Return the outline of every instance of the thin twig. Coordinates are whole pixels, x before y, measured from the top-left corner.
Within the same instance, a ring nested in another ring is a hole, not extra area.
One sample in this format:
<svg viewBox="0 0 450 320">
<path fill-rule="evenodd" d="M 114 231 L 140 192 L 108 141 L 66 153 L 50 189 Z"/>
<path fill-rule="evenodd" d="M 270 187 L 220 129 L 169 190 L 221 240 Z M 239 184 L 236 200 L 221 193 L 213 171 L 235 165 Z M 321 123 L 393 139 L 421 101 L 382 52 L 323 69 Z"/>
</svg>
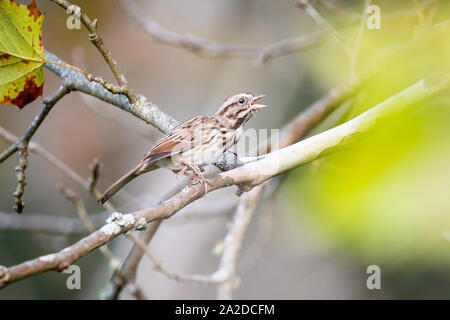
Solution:
<svg viewBox="0 0 450 320">
<path fill-rule="evenodd" d="M 94 159 L 90 166 L 90 174 L 87 181 L 87 187 L 90 192 L 93 192 L 97 186 L 97 183 L 100 176 L 101 158 L 97 157 L 98 158 L 94 158 Z"/>
<path fill-rule="evenodd" d="M 341 9 L 336 6 L 334 2 L 327 0 L 316 0 L 316 2 L 323 6 L 326 9 L 330 11 L 347 19 L 355 20 L 360 20 L 361 16 L 360 14 L 347 11 Z M 413 15 L 417 15 L 416 7 L 412 9 L 408 9 L 400 10 L 396 12 L 386 13 L 383 14 L 383 19 L 385 20 L 396 19 L 403 16 Z M 424 0 L 418 4 L 418 9 L 424 10 L 437 1 L 438 0 Z"/>
<path fill-rule="evenodd" d="M 64 188 L 63 184 L 59 184 L 58 187 L 59 191 L 69 200 L 75 205 L 79 216 L 90 233 L 93 233 L 95 230 L 87 212 L 86 208 L 82 200 L 73 190 Z M 100 172 L 101 162 L 99 157 L 93 159 L 93 161 L 90 166 L 90 174 L 87 180 L 80 183 L 83 187 L 93 195 L 96 200 L 100 198 L 100 193 L 97 187 L 97 183 L 100 176 Z M 113 274 L 121 274 L 119 269 L 120 265 L 120 260 L 112 254 L 108 247 L 105 245 L 99 248 L 102 253 L 109 261 Z M 134 283 L 128 287 L 131 294 L 140 300 L 145 300 L 146 298 L 141 288 Z M 110 202 L 103 205 L 109 213 L 117 212 Z"/>
<path fill-rule="evenodd" d="M 99 157 L 93 159 L 93 161 L 90 166 L 90 170 L 91 172 L 86 184 L 85 185 L 86 187 L 96 200 L 100 199 L 101 194 L 97 187 L 97 185 L 100 175 L 101 162 Z M 126 281 L 126 287 L 131 294 L 140 300 L 145 300 L 147 299 L 141 288 L 133 281 Z M 119 264 L 117 264 L 117 267 L 113 269 L 113 278 L 125 279 L 125 276 L 122 271 L 123 266 L 119 268 Z M 116 208 L 109 202 L 103 204 L 103 207 L 111 214 L 116 213 Z M 107 300 L 114 288 L 110 287 L 105 289 L 102 293 L 102 298 Z M 138 237 L 131 233 L 127 236 L 136 244 L 139 239 Z"/>
<path fill-rule="evenodd" d="M 145 250 L 135 243 L 129 253 L 122 265 L 121 269 L 113 275 L 109 288 L 109 291 L 105 298 L 109 300 L 117 300 L 123 288 L 131 284 L 135 283 L 137 274 L 138 267 L 145 253 Z M 160 226 L 163 220 L 157 220 L 152 222 L 148 228 L 143 233 L 140 237 L 143 243 L 147 245 L 153 238 Z M 164 196 L 161 201 L 165 201 L 169 199 L 180 191 L 181 187 L 179 186 L 174 188 Z"/>
<path fill-rule="evenodd" d="M 85 188 L 89 191 L 96 200 L 100 199 L 101 193 L 97 188 L 97 184 L 100 177 L 101 161 L 99 157 L 93 159 L 93 161 L 90 166 L 90 174 L 85 184 Z M 127 287 L 128 291 L 139 300 L 145 300 L 147 299 L 141 288 L 134 282 L 130 282 Z M 116 212 L 116 208 L 109 202 L 103 204 L 103 207 L 111 214 Z M 114 264 L 115 268 L 113 270 L 113 276 L 116 275 L 121 278 L 125 277 L 124 276 L 119 267 L 119 264 Z M 132 234 L 129 234 L 129 238 L 133 240 L 137 237 Z M 107 298 L 108 294 L 107 292 L 103 292 L 103 298 Z"/>
<path fill-rule="evenodd" d="M 362 14 L 361 15 L 360 26 L 355 43 L 354 47 L 351 53 L 350 64 L 350 81 L 354 81 L 355 80 L 357 75 L 356 70 L 357 67 L 359 50 L 361 43 L 363 37 L 364 31 L 366 27 L 367 9 L 370 5 L 371 4 L 371 0 L 366 0 L 364 5 Z"/>
<path fill-rule="evenodd" d="M 342 47 L 346 53 L 350 56 L 351 54 L 350 50 L 347 47 L 342 37 L 337 30 L 322 17 L 317 11 L 309 2 L 308 0 L 297 0 L 296 5 L 307 13 L 314 19 L 316 23 L 331 35 Z"/>
<path fill-rule="evenodd" d="M 254 239 L 250 245 L 241 264 L 242 274 L 249 273 L 256 265 L 258 260 L 271 240 L 273 228 L 275 211 L 275 205 L 273 199 L 269 200 L 271 201 L 266 201 L 267 205 L 264 206 L 263 213 L 259 217 L 257 225 L 257 233 Z"/>
<path fill-rule="evenodd" d="M 246 194 L 246 201 L 241 201 L 239 204 L 232 222 L 232 226 L 229 232 L 226 236 L 223 242 L 223 252 L 218 270 L 219 274 L 223 274 L 225 279 L 218 287 L 217 298 L 222 300 L 225 299 L 231 299 L 234 285 L 236 265 L 239 253 L 242 246 L 242 242 L 248 225 L 251 219 L 259 200 L 258 190 L 252 190 Z"/>
<path fill-rule="evenodd" d="M 113 275 L 108 289 L 109 289 L 105 296 L 105 299 L 110 300 L 117 300 L 123 288 L 127 287 L 131 285 L 135 284 L 136 278 L 137 269 L 139 265 L 141 260 L 145 253 L 145 250 L 142 250 L 140 246 L 135 243 L 129 253 L 127 257 L 123 263 L 121 269 Z M 163 220 L 156 220 L 151 223 L 140 237 L 142 243 L 147 244 L 149 243 L 159 228 Z"/>
<path fill-rule="evenodd" d="M 423 27 L 425 24 L 424 14 L 423 13 L 417 0 L 413 0 L 414 7 L 416 11 L 418 20 L 419 21 L 419 25 Z"/>
<path fill-rule="evenodd" d="M 316 0 L 315 2 L 317 3 L 326 9 L 330 11 L 347 19 L 352 19 L 356 21 L 356 20 L 360 19 L 360 15 L 359 14 L 342 10 L 336 6 L 334 2 L 327 0 Z"/>
<path fill-rule="evenodd" d="M 17 151 L 19 151 L 19 164 L 14 168 L 17 172 L 18 181 L 18 185 L 14 194 L 14 209 L 17 213 L 21 213 L 25 205 L 22 199 L 24 192 L 25 184 L 26 186 L 25 170 L 28 165 L 28 146 L 30 141 L 34 134 L 55 104 L 65 95 L 70 92 L 70 89 L 64 84 L 59 87 L 59 88 L 54 94 L 44 100 L 44 105 L 38 114 L 34 119 L 25 132 L 24 135 L 4 151 L 0 155 L 0 163 L 1 163 L 12 155 Z"/>
<path fill-rule="evenodd" d="M 28 144 L 34 134 L 48 114 L 54 105 L 65 95 L 71 91 L 67 85 L 63 84 L 59 88 L 54 94 L 44 99 L 44 106 L 36 116 L 25 132 L 21 138 L 8 148 L 0 154 L 0 163 L 1 163 L 8 158 L 17 151 L 18 151 L 20 146 L 24 144 Z"/>
<path fill-rule="evenodd" d="M 173 272 L 164 267 L 161 262 L 143 240 L 136 236 L 131 233 L 131 239 L 140 249 L 144 251 L 146 256 L 153 262 L 154 268 L 160 272 L 165 275 L 170 279 L 183 282 L 192 282 L 204 284 L 210 284 L 212 285 L 220 283 L 224 280 L 219 278 L 217 273 L 209 275 L 193 274 L 181 274 Z"/>
<path fill-rule="evenodd" d="M 16 190 L 13 195 L 14 195 L 14 203 L 13 209 L 18 213 L 22 212 L 25 205 L 22 199 L 26 183 L 25 170 L 28 165 L 28 156 L 27 143 L 25 142 L 19 146 L 19 164 L 15 168 L 17 175 L 18 184 Z"/>
<path fill-rule="evenodd" d="M 121 94 L 115 94 L 109 91 L 99 83 L 94 81 L 90 81 L 80 73 L 70 69 L 56 65 L 46 64 L 45 67 L 53 72 L 62 79 L 73 90 L 77 90 L 95 97 L 101 100 L 116 106 L 151 124 L 159 130 L 165 133 L 167 132 L 178 123 L 177 121 L 159 109 L 159 107 L 151 102 L 140 94 L 136 103 L 131 103 L 125 95 Z M 48 60 L 66 63 L 50 52 L 44 51 Z"/>
<path fill-rule="evenodd" d="M 211 207 L 210 202 L 203 205 L 197 205 L 199 206 L 192 205 L 189 211 L 184 212 L 175 218 L 170 220 L 170 225 L 174 225 L 185 224 L 189 222 L 193 222 L 204 221 L 210 219 L 215 219 L 219 217 L 223 217 L 227 218 L 236 208 L 238 202 L 235 196 L 232 199 L 226 198 L 222 201 L 218 202 L 214 202 L 214 207 Z"/>
<path fill-rule="evenodd" d="M 88 232 L 91 233 L 95 232 L 95 228 L 93 223 L 88 214 L 84 203 L 81 199 L 75 192 L 74 190 L 63 187 L 65 186 L 61 183 L 57 185 L 58 191 L 68 200 L 75 206 L 78 215 Z M 106 244 L 98 249 L 101 251 L 101 252 L 109 262 L 113 270 L 115 270 L 119 267 L 120 261 L 109 249 Z"/>
<path fill-rule="evenodd" d="M 228 44 L 220 43 L 208 40 L 192 35 L 181 35 L 166 29 L 157 22 L 145 16 L 142 9 L 137 5 L 135 1 L 128 1 L 121 0 L 120 2 L 124 8 L 132 15 L 138 23 L 142 25 L 150 36 L 157 42 L 179 48 L 187 50 L 202 57 L 213 58 L 242 58 L 253 59 L 256 65 L 263 64 L 276 57 L 303 50 L 311 47 L 317 44 L 324 34 L 320 31 L 315 32 L 295 38 L 285 39 L 272 44 L 259 47 L 255 46 Z"/>
<path fill-rule="evenodd" d="M 85 229 L 72 218 L 56 217 L 34 213 L 29 216 L 25 216 L 20 219 L 16 219 L 14 215 L 0 212 L 0 229 L 23 230 L 47 232 L 65 234 L 80 234 Z M 89 178 L 86 180 L 66 164 L 59 159 L 35 141 L 28 144 L 28 150 L 40 156 L 65 174 L 75 182 L 87 190 L 93 190 L 98 180 L 100 165 L 100 158 L 95 158 L 92 164 Z M 211 217 L 218 217 L 224 214 L 233 208 L 236 204 L 232 204 L 228 206 L 220 206 L 213 211 L 209 211 L 208 215 L 200 213 L 201 209 L 196 207 L 183 213 L 180 217 L 179 221 L 186 221 L 204 219 Z M 0 137 L 10 143 L 15 143 L 19 138 L 1 126 L 0 125 Z M 104 218 L 95 217 L 95 228 L 101 227 L 100 221 L 106 218 L 103 213 L 97 215 Z M 40 219 L 33 219 L 37 217 Z"/>
<path fill-rule="evenodd" d="M 30 214 L 20 216 L 12 213 L 0 212 L 0 230 L 22 230 L 30 232 L 36 232 L 57 234 L 70 235 L 78 235 L 86 232 L 86 228 L 82 223 L 79 218 L 54 216 L 37 213 L 28 213 Z M 95 230 L 103 225 L 107 215 L 103 212 L 90 215 L 90 218 L 93 222 Z"/>
<path fill-rule="evenodd" d="M 83 24 L 88 29 L 89 33 L 89 39 L 95 46 L 102 55 L 115 77 L 119 85 L 117 86 L 107 82 L 100 77 L 96 77 L 88 76 L 89 81 L 94 81 L 98 82 L 108 90 L 113 93 L 122 93 L 126 95 L 131 101 L 135 101 L 137 97 L 129 87 L 127 81 L 125 77 L 120 71 L 117 63 L 111 53 L 104 44 L 102 39 L 97 31 L 97 26 L 98 20 L 96 19 L 92 20 L 86 13 L 82 12 L 80 14 L 80 19 Z M 63 7 L 67 11 L 68 7 L 73 6 L 73 4 L 66 0 L 50 0 Z"/>
</svg>

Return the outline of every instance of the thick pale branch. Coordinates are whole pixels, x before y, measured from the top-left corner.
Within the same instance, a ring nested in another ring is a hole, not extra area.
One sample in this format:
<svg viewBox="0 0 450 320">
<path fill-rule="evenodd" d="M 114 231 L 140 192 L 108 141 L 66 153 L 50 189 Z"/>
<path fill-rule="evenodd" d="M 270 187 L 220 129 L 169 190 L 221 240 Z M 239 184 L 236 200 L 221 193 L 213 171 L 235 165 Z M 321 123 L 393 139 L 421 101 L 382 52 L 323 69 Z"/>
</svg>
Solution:
<svg viewBox="0 0 450 320">
<path fill-rule="evenodd" d="M 440 76 L 439 83 L 436 83 L 436 78 L 432 80 L 424 79 L 381 103 L 355 118 L 341 125 L 269 154 L 263 159 L 222 174 L 224 176 L 231 176 L 232 172 L 234 182 L 254 185 L 258 185 L 272 177 L 283 173 L 296 167 L 309 162 L 338 149 L 348 147 L 358 134 L 368 130 L 378 119 L 389 114 L 390 112 L 399 111 L 412 103 L 431 96 L 444 88 L 448 87 L 449 81 L 449 76 Z M 236 181 L 236 177 L 242 177 L 239 170 L 245 171 L 245 181 Z"/>
</svg>

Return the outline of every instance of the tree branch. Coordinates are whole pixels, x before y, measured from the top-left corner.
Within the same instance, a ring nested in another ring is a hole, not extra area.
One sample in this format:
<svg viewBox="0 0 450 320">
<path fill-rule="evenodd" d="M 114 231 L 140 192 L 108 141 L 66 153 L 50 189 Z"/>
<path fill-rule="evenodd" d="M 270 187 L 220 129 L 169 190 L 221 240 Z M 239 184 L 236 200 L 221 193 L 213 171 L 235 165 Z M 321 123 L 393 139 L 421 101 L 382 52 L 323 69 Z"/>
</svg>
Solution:
<svg viewBox="0 0 450 320">
<path fill-rule="evenodd" d="M 263 159 L 243 166 L 230 171 L 217 174 L 208 179 L 209 192 L 232 185 L 244 184 L 254 186 L 262 183 L 273 177 L 312 161 L 324 155 L 350 146 L 349 142 L 354 141 L 359 133 L 365 132 L 374 125 L 377 120 L 390 114 L 404 109 L 413 102 L 420 101 L 433 95 L 443 89 L 449 87 L 450 77 L 446 74 L 438 78 L 424 79 L 386 100 L 355 118 L 334 128 L 289 146 L 272 152 Z M 6 269 L 2 268 L 0 279 L 0 288 L 27 277 L 43 272 L 53 270 L 60 271 L 64 270 L 73 263 L 93 250 L 105 244 L 122 233 L 134 230 L 145 221 L 148 223 L 152 221 L 169 218 L 181 209 L 204 195 L 204 188 L 200 183 L 191 184 L 165 202 L 125 215 L 119 215 L 99 230 L 61 251 L 34 259 Z"/>
<path fill-rule="evenodd" d="M 208 40 L 192 35 L 181 35 L 166 29 L 154 20 L 150 19 L 143 14 L 143 10 L 137 5 L 135 1 L 128 1 L 121 0 L 120 2 L 125 9 L 133 16 L 138 23 L 142 25 L 149 35 L 157 42 L 179 48 L 187 50 L 202 57 L 213 58 L 242 58 L 253 59 L 257 65 L 263 64 L 274 58 L 294 52 L 303 50 L 311 47 L 317 44 L 325 33 L 320 31 L 294 38 L 281 40 L 275 43 L 266 45 L 261 47 L 220 43 Z"/>
<path fill-rule="evenodd" d="M 254 189 L 246 194 L 246 201 L 241 201 L 238 206 L 230 230 L 226 236 L 223 243 L 224 249 L 221 259 L 218 271 L 223 277 L 225 280 L 218 286 L 217 298 L 221 300 L 227 299 L 231 299 L 234 285 L 236 264 L 246 230 L 253 215 L 259 199 L 259 193 L 258 189 Z"/>
<path fill-rule="evenodd" d="M 335 28 L 324 19 L 310 3 L 308 0 L 297 0 L 296 4 L 299 7 L 312 17 L 315 22 L 326 31 L 342 46 L 344 50 L 350 57 L 351 53 L 345 44 L 343 38 Z"/>
<path fill-rule="evenodd" d="M 94 224 L 90 218 L 88 214 L 84 203 L 80 197 L 71 189 L 65 188 L 63 184 L 58 184 L 57 188 L 60 193 L 75 206 L 78 215 L 88 232 L 91 233 L 95 232 Z M 120 260 L 116 257 L 114 255 L 109 249 L 106 244 L 99 248 L 100 251 L 109 262 L 112 270 L 118 269 L 120 264 Z"/>
<path fill-rule="evenodd" d="M 93 20 L 88 17 L 86 13 L 82 12 L 80 14 L 80 19 L 84 26 L 88 29 L 89 33 L 89 39 L 94 45 L 102 55 L 115 77 L 119 85 L 120 86 L 116 86 L 107 82 L 103 78 L 99 77 L 92 78 L 92 76 L 88 76 L 89 80 L 92 80 L 100 83 L 107 89 L 113 93 L 122 93 L 126 95 L 131 101 L 135 101 L 137 97 L 131 89 L 129 88 L 128 83 L 124 75 L 119 71 L 118 65 L 116 61 L 109 50 L 105 46 L 102 39 L 97 31 L 97 26 L 98 20 L 96 19 Z M 67 11 L 69 7 L 73 6 L 73 4 L 66 0 L 51 0 L 63 8 Z"/>
<path fill-rule="evenodd" d="M 122 290 L 130 284 L 134 284 L 136 280 L 137 269 L 145 253 L 145 249 L 135 243 L 126 258 L 120 270 L 113 275 L 108 289 L 109 289 L 105 296 L 105 299 L 112 300 L 117 300 Z M 150 224 L 150 226 L 143 233 L 138 240 L 142 241 L 142 243 L 148 244 L 153 238 L 162 223 L 162 220 L 156 220 Z M 162 200 L 165 201 L 174 195 L 178 193 L 180 188 L 176 187 L 165 195 Z"/>
<path fill-rule="evenodd" d="M 173 272 L 164 267 L 161 262 L 143 240 L 137 237 L 132 241 L 134 241 L 140 249 L 144 251 L 146 256 L 153 262 L 155 269 L 165 275 L 170 279 L 183 282 L 193 282 L 203 284 L 217 284 L 222 283 L 223 279 L 219 277 L 219 273 L 214 273 L 210 275 L 192 274 L 181 274 Z"/>
<path fill-rule="evenodd" d="M 22 199 L 25 189 L 26 182 L 25 171 L 28 165 L 28 156 L 27 143 L 22 143 L 19 148 L 19 164 L 15 168 L 17 175 L 18 184 L 15 192 L 13 193 L 14 197 L 14 203 L 13 209 L 18 213 L 22 212 L 25 205 L 24 201 Z"/>
<path fill-rule="evenodd" d="M 79 218 L 63 217 L 47 215 L 36 213 L 32 213 L 21 216 L 10 213 L 0 212 L 0 230 L 20 230 L 32 232 L 40 232 L 60 234 L 69 235 L 86 233 L 86 230 Z M 89 215 L 96 229 L 102 226 L 106 217 L 106 213 L 96 213 L 98 214 Z"/>
<path fill-rule="evenodd" d="M 316 0 L 317 3 L 321 5 L 326 9 L 344 18 L 349 19 L 356 21 L 361 19 L 361 14 L 346 11 L 339 8 L 331 1 L 327 0 Z M 398 12 L 386 13 L 383 14 L 383 19 L 396 19 L 402 16 L 411 15 L 416 15 L 416 9 L 414 8 L 410 9 L 399 10 Z M 418 6 L 420 10 L 424 10 L 432 4 L 438 2 L 435 0 L 425 0 L 421 2 Z"/>
<path fill-rule="evenodd" d="M 1 163 L 8 158 L 17 151 L 22 144 L 28 144 L 34 134 L 48 114 L 54 105 L 65 95 L 70 92 L 70 88 L 63 83 L 55 93 L 51 96 L 44 99 L 44 106 L 36 116 L 21 138 L 8 148 L 0 154 L 0 163 Z"/>
<path fill-rule="evenodd" d="M 1 163 L 19 150 L 19 164 L 14 168 L 17 172 L 18 185 L 14 193 L 14 209 L 17 213 L 21 213 L 25 205 L 22 199 L 24 192 L 25 184 L 26 186 L 25 170 L 28 165 L 28 145 L 30 140 L 50 111 L 57 102 L 65 95 L 70 92 L 70 89 L 63 83 L 53 95 L 44 99 L 44 105 L 43 107 L 33 121 L 29 126 L 23 136 L 0 154 L 0 163 Z"/>
<path fill-rule="evenodd" d="M 351 81 L 355 78 L 357 74 L 356 71 L 358 59 L 359 50 L 360 46 L 366 26 L 367 9 L 370 5 L 371 4 L 371 0 L 365 0 L 363 11 L 361 15 L 360 22 L 360 26 L 354 46 L 350 56 L 350 77 Z"/>
<path fill-rule="evenodd" d="M 101 100 L 116 106 L 151 124 L 164 133 L 168 131 L 177 124 L 177 121 L 168 115 L 161 111 L 158 107 L 143 96 L 139 95 L 138 100 L 132 104 L 125 95 L 112 93 L 105 88 L 100 83 L 93 81 L 89 81 L 83 74 L 65 67 L 51 64 L 46 64 L 45 67 L 63 79 L 64 83 L 73 90 L 81 91 L 82 92 L 95 97 Z M 49 61 L 53 61 L 61 63 L 66 63 L 50 52 L 45 51 L 46 56 Z"/>
</svg>

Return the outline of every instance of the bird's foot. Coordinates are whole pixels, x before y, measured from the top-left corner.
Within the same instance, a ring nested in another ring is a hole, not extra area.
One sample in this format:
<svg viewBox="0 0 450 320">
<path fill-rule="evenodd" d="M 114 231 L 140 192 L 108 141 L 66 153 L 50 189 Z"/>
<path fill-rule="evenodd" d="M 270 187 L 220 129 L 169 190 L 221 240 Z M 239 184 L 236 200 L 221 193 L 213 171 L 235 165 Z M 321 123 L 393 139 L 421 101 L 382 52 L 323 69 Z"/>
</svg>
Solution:
<svg viewBox="0 0 450 320">
<path fill-rule="evenodd" d="M 208 193 L 207 185 L 207 181 L 203 174 L 199 174 L 201 175 L 194 175 L 191 179 L 193 184 L 202 183 L 204 187 L 205 195 Z"/>
<path fill-rule="evenodd" d="M 202 173 L 202 171 L 197 165 L 190 163 L 185 162 L 187 163 L 182 163 L 186 166 L 179 172 L 181 173 L 186 176 L 187 176 L 191 179 L 193 184 L 200 183 L 200 182 L 204 185 L 205 195 L 206 195 L 208 191 L 207 186 L 207 182 L 205 178 Z M 187 168 L 189 168 L 195 173 L 192 173 L 186 172 Z"/>
</svg>

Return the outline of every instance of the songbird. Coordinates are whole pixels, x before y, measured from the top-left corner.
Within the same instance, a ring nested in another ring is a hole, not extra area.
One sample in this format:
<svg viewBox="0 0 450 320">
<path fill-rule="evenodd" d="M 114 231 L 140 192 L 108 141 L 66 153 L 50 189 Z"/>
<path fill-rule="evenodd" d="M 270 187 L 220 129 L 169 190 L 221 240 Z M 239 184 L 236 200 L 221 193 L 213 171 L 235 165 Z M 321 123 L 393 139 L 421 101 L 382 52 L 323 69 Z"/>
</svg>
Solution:
<svg viewBox="0 0 450 320">
<path fill-rule="evenodd" d="M 211 116 L 199 116 L 191 118 L 174 127 L 155 144 L 139 164 L 108 188 L 97 201 L 102 204 L 129 182 L 144 173 L 160 168 L 167 168 L 178 174 L 183 174 L 194 180 L 198 180 L 203 183 L 205 190 L 207 194 L 207 183 L 201 171 L 204 166 L 212 164 L 237 143 L 243 131 L 243 127 L 256 111 L 268 107 L 264 105 L 254 103 L 265 96 L 251 93 L 240 93 L 228 97 L 220 106 L 216 113 Z M 187 171 L 192 169 L 192 173 Z"/>
</svg>

